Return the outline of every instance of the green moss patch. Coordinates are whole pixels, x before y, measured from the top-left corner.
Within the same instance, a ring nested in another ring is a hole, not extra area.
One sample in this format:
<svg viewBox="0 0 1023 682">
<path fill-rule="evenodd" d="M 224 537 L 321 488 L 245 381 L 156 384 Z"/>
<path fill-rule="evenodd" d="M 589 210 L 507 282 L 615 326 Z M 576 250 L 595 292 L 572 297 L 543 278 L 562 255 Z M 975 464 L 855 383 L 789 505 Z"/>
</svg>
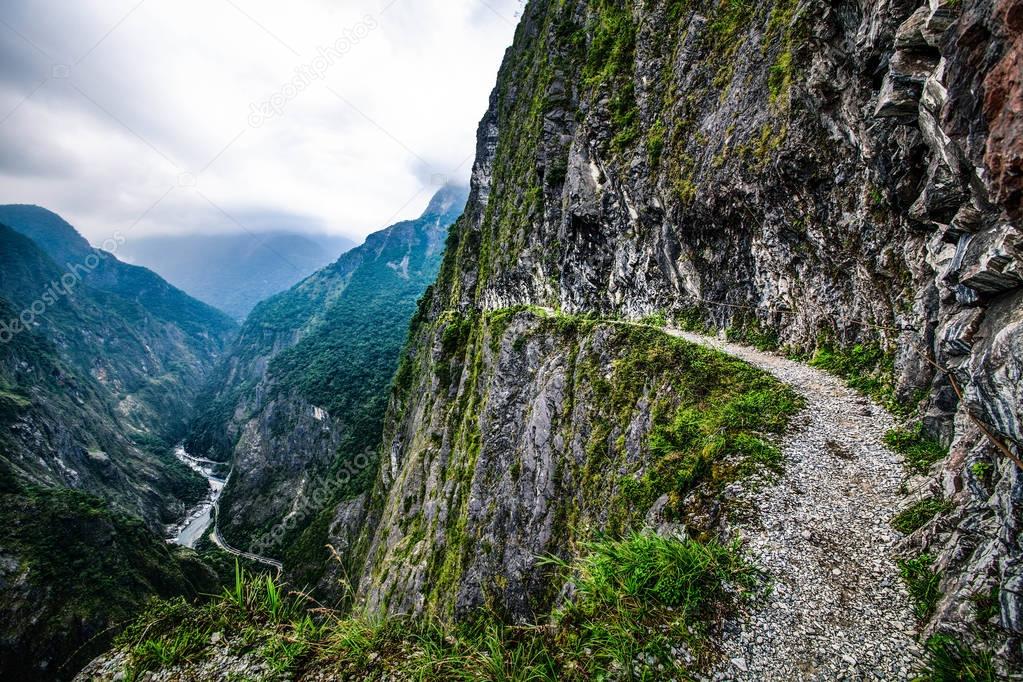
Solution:
<svg viewBox="0 0 1023 682">
<path fill-rule="evenodd" d="M 838 346 L 828 341 L 819 347 L 809 363 L 812 366 L 829 372 L 844 378 L 849 386 L 869 396 L 895 414 L 905 415 L 915 407 L 902 404 L 896 396 L 895 385 L 894 358 L 879 345 L 875 343 L 856 344 L 848 347 Z"/>
</svg>

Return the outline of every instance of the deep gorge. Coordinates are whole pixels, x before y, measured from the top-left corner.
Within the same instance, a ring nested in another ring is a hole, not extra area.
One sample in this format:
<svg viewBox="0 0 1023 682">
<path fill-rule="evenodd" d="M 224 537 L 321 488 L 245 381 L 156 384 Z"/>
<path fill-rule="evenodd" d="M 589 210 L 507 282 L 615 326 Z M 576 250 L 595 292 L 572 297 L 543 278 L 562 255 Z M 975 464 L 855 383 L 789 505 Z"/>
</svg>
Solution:
<svg viewBox="0 0 1023 682">
<path fill-rule="evenodd" d="M 1020 224 L 1023 214 L 1023 3 L 1013 0 L 819 2 L 790 0 L 529 0 L 479 126 L 470 189 L 441 189 L 421 218 L 392 225 L 286 292 L 259 303 L 237 332 L 227 321 L 200 369 L 188 374 L 186 397 L 196 408 L 171 429 L 193 453 L 234 468 L 218 511 L 224 540 L 283 562 L 283 581 L 303 595 L 286 609 L 272 580 L 239 581 L 219 603 L 164 602 L 149 611 L 80 679 L 112 679 L 120 672 L 170 679 L 236 674 L 295 679 L 412 679 L 428 670 L 439 679 L 681 679 L 718 673 L 755 680 L 755 662 L 719 651 L 776 576 L 764 575 L 736 528 L 756 532 L 756 502 L 764 489 L 803 492 L 791 478 L 792 437 L 807 428 L 807 395 L 778 377 L 803 369 L 839 377 L 859 398 L 821 380 L 818 391 L 858 418 L 898 425 L 862 449 L 829 435 L 816 450 L 835 471 L 901 461 L 897 506 L 870 511 L 879 531 L 878 564 L 912 623 L 913 671 L 899 660 L 885 673 L 900 679 L 1008 679 L 1023 667 L 1023 505 L 1023 281 Z M 805 679 L 866 673 L 862 648 L 801 672 Z M 791 534 L 842 555 L 842 533 L 815 527 Z M 757 351 L 758 366 L 711 347 L 715 337 Z M 208 577 L 231 578 L 231 559 L 203 556 Z M 29 392 L 0 386 L 1 406 L 22 405 Z M 850 558 L 827 579 L 864 579 Z M 156 655 L 184 637 L 189 643 L 179 655 Z"/>
</svg>

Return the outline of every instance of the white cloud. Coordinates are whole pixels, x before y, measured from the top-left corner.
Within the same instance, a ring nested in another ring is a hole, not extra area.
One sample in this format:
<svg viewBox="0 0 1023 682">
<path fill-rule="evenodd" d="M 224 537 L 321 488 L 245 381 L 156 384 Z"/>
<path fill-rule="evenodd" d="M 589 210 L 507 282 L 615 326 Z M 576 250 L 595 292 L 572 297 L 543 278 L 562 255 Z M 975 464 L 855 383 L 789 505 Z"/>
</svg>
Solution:
<svg viewBox="0 0 1023 682">
<path fill-rule="evenodd" d="M 0 203 L 37 203 L 60 213 L 96 242 L 135 223 L 134 233 L 239 231 L 257 216 L 296 216 L 313 231 L 328 230 L 358 238 L 397 219 L 414 216 L 427 205 L 434 175 L 467 180 L 475 144 L 475 130 L 521 9 L 522 0 L 372 0 L 277 2 L 270 0 L 92 0 L 14 0 L 0 9 L 0 120 Z M 253 105 L 273 101 L 276 113 L 253 128 Z"/>
</svg>

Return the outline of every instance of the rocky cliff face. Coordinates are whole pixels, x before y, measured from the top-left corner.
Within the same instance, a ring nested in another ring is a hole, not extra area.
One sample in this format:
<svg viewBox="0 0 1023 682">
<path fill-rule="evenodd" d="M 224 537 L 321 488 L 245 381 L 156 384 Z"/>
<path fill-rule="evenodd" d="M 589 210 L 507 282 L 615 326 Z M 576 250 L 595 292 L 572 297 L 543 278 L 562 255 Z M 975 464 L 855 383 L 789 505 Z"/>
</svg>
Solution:
<svg viewBox="0 0 1023 682">
<path fill-rule="evenodd" d="M 605 525 L 613 512 L 598 503 L 623 491 L 610 482 L 592 497 L 585 472 L 599 467 L 623 475 L 643 466 L 630 442 L 651 418 L 641 406 L 620 424 L 600 414 L 599 395 L 580 382 L 576 363 L 592 363 L 607 377 L 616 363 L 600 329 L 568 338 L 546 329 L 542 314 L 521 312 L 497 326 L 492 319 L 519 305 L 633 318 L 657 312 L 686 325 L 715 327 L 798 351 L 876 348 L 876 372 L 891 405 L 919 411 L 927 429 L 951 446 L 950 456 L 922 484 L 941 489 L 955 507 L 906 541 L 936 555 L 944 596 L 929 627 L 974 633 L 991 625 L 1004 655 L 1016 655 L 1023 630 L 1023 552 L 1018 544 L 1023 474 L 1007 455 L 1020 452 L 1023 333 L 1020 216 L 1021 141 L 1020 28 L 1023 5 L 1018 0 L 815 2 L 532 0 L 526 10 L 480 128 L 470 204 L 453 232 L 437 284 L 420 308 L 384 431 L 384 460 L 363 531 L 336 540 L 365 560 L 358 594 L 367 605 L 390 612 L 430 612 L 462 616 L 484 603 L 515 618 L 525 618 L 552 598 L 535 556 L 562 548 L 585 527 Z M 976 623 L 977 596 L 995 594 L 1000 607 L 989 623 Z M 597 460 L 590 438 L 606 444 L 622 439 L 620 459 Z M 632 515 L 646 516 L 641 496 Z M 560 512 L 575 509 L 572 524 Z"/>
<path fill-rule="evenodd" d="M 202 401 L 207 408 L 196 421 L 187 444 L 189 451 L 232 463 L 233 473 L 220 504 L 220 529 L 230 542 L 263 554 L 283 557 L 290 573 L 302 584 L 313 584 L 331 563 L 325 549 L 335 505 L 360 494 L 372 481 L 387 392 L 416 302 L 437 273 L 448 228 L 461 212 L 466 200 L 465 188 L 446 187 L 437 193 L 420 219 L 399 223 L 369 236 L 365 243 L 285 292 L 258 305 L 244 325 L 235 344 L 209 385 Z"/>
<path fill-rule="evenodd" d="M 615 536 L 652 524 L 701 538 L 714 537 L 725 523 L 718 497 L 723 487 L 756 454 L 772 447 L 742 431 L 764 434 L 780 430 L 798 401 L 777 383 L 734 360 L 686 346 L 654 329 L 609 324 L 579 317 L 552 315 L 540 309 L 514 308 L 479 314 L 450 312 L 439 321 L 439 343 L 428 345 L 415 361 L 422 372 L 403 366 L 393 407 L 401 413 L 381 475 L 386 494 L 373 500 L 371 518 L 375 525 L 361 590 L 370 612 L 423 613 L 465 619 L 489 609 L 506 618 L 532 622 L 550 610 L 560 587 L 537 559 L 547 556 L 571 556 L 572 548 L 606 533 Z"/>
</svg>

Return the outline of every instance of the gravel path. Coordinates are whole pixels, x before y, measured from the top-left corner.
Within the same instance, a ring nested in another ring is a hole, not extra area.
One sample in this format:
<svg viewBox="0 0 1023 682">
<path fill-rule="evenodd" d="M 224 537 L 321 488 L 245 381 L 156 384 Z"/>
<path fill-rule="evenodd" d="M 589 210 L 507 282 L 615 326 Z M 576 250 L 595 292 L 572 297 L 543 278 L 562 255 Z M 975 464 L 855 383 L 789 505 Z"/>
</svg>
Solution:
<svg viewBox="0 0 1023 682">
<path fill-rule="evenodd" d="M 673 335 L 722 350 L 767 371 L 799 392 L 808 403 L 781 444 L 785 458 L 785 473 L 772 485 L 746 488 L 738 499 L 758 512 L 734 527 L 757 564 L 774 579 L 772 594 L 725 625 L 721 664 L 713 673 L 713 680 L 911 680 L 923 652 L 915 640 L 915 619 L 893 556 L 895 543 L 903 536 L 888 525 L 899 502 L 904 470 L 901 460 L 881 443 L 884 433 L 895 425 L 892 416 L 832 376 L 808 366 L 753 349 L 694 334 L 672 331 Z"/>
</svg>

